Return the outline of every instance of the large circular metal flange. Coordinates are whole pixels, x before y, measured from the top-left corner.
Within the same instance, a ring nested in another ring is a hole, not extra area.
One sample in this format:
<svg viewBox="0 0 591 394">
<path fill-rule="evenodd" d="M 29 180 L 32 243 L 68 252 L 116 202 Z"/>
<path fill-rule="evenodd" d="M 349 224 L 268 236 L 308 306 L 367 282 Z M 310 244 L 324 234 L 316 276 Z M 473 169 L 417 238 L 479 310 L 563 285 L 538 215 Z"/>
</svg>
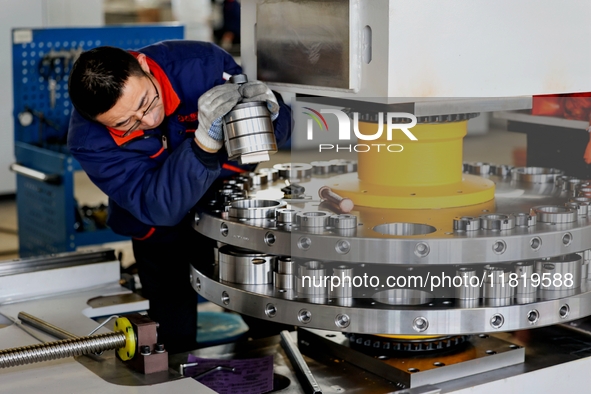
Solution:
<svg viewBox="0 0 591 394">
<path fill-rule="evenodd" d="M 389 305 L 381 303 L 353 303 L 349 306 L 340 306 L 329 303 L 315 304 L 296 298 L 293 292 L 276 288 L 272 285 L 236 285 L 219 282 L 191 267 L 191 284 L 198 293 L 207 299 L 227 309 L 265 320 L 292 325 L 321 329 L 370 334 L 391 334 L 416 335 L 418 331 L 423 335 L 462 335 L 527 329 L 571 321 L 591 314 L 591 293 L 588 282 L 583 282 L 582 287 L 569 292 L 551 291 L 547 292 L 548 296 L 554 298 L 526 304 L 518 304 L 494 307 L 478 305 L 467 308 L 448 300 L 435 300 L 429 303 L 416 305 Z"/>
<path fill-rule="evenodd" d="M 431 264 L 435 265 L 465 263 L 486 264 L 547 258 L 591 249 L 591 215 L 577 215 L 577 211 L 564 206 L 575 197 L 553 183 L 518 182 L 513 179 L 489 176 L 496 186 L 495 199 L 484 203 L 452 208 L 430 209 L 380 209 L 357 207 L 350 213 L 357 218 L 357 226 L 346 228 L 322 221 L 322 227 L 296 226 L 294 212 L 280 211 L 287 208 L 298 212 L 325 212 L 329 216 L 335 215 L 329 208 L 312 199 L 289 200 L 289 206 L 280 200 L 248 200 L 232 202 L 231 212 L 212 211 L 200 213 L 200 222 L 193 224 L 197 231 L 214 240 L 263 253 L 347 263 Z M 510 214 L 514 217 L 514 225 L 485 228 L 479 224 L 482 216 L 489 217 Z M 308 195 L 316 196 L 318 190 L 342 175 L 332 177 L 310 178 L 302 182 Z M 283 194 L 279 189 L 283 186 L 268 184 L 261 188 L 261 196 Z"/>
<path fill-rule="evenodd" d="M 295 230 L 288 226 L 279 226 L 275 220 L 251 220 L 239 221 L 223 219 L 218 215 L 203 213 L 193 227 L 200 233 L 215 240 L 264 253 L 321 260 L 338 261 L 346 263 L 431 264 L 437 265 L 464 263 L 468 262 L 478 264 L 538 259 L 591 249 L 591 219 L 583 216 L 573 223 L 539 223 L 532 227 L 516 226 L 510 230 L 453 231 L 453 221 L 449 219 L 448 228 L 441 229 L 426 224 L 414 223 L 372 223 L 370 217 L 360 217 L 357 228 L 345 233 L 340 230 L 317 227 Z M 347 243 L 347 253 L 343 253 L 341 245 L 344 239 Z"/>
</svg>

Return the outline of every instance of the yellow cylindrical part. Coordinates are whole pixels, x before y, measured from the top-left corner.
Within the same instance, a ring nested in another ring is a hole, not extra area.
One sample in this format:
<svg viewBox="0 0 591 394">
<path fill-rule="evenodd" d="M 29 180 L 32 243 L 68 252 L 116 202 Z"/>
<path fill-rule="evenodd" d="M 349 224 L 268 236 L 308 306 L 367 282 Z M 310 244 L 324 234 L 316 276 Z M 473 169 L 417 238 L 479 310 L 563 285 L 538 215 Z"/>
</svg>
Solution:
<svg viewBox="0 0 591 394">
<path fill-rule="evenodd" d="M 358 176 L 361 181 L 376 185 L 391 186 L 437 186 L 458 183 L 462 180 L 462 161 L 463 139 L 467 132 L 467 121 L 436 124 L 421 124 L 414 126 L 411 130 L 417 141 L 411 141 L 401 130 L 392 130 L 392 141 L 387 140 L 387 133 L 383 132 L 380 138 L 370 144 L 382 144 L 373 148 L 372 153 L 358 153 Z M 365 135 L 375 134 L 378 125 L 371 123 L 359 122 L 359 132 Z"/>
<path fill-rule="evenodd" d="M 389 133 L 383 129 L 380 138 L 370 141 L 361 141 L 355 146 L 358 153 L 358 175 L 346 174 L 331 178 L 334 183 L 328 185 L 338 194 L 350 198 L 356 206 L 396 209 L 436 209 L 469 206 L 485 203 L 494 199 L 494 184 L 491 180 L 475 175 L 463 174 L 463 139 L 467 132 L 467 121 L 415 125 L 410 130 L 417 140 L 410 140 L 402 130 L 394 129 Z M 358 129 L 361 134 L 368 136 L 375 135 L 378 128 L 376 123 L 358 122 Z"/>
</svg>

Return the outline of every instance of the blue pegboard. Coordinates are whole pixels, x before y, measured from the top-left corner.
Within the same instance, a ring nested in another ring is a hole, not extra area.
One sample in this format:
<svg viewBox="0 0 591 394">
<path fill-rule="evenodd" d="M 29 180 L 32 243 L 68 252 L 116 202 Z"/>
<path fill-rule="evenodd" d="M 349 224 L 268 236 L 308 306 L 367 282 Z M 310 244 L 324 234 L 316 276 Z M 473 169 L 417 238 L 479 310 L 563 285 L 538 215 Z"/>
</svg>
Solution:
<svg viewBox="0 0 591 394">
<path fill-rule="evenodd" d="M 47 80 L 42 77 L 39 66 L 41 59 L 51 51 L 71 54 L 99 46 L 108 45 L 128 49 L 137 49 L 159 41 L 171 39 L 182 39 L 184 35 L 184 26 L 170 25 L 134 26 L 119 27 L 27 29 L 13 29 L 13 77 L 15 157 L 18 163 L 28 168 L 56 176 L 59 182 L 47 183 L 17 174 L 17 207 L 19 235 L 19 250 L 21 257 L 74 250 L 80 246 L 118 241 L 126 238 L 114 234 L 110 229 L 80 232 L 75 229 L 75 209 L 73 173 L 81 168 L 69 153 L 65 145 L 69 120 L 72 107 L 67 90 L 67 83 L 72 61 L 66 64 L 59 62 L 59 72 L 56 82 L 55 107 L 51 108 Z M 34 114 L 31 124 L 22 125 L 18 116 L 28 111 Z M 47 121 L 41 122 L 40 115 Z"/>
<path fill-rule="evenodd" d="M 13 80 L 15 135 L 15 141 L 19 141 L 54 148 L 65 141 L 68 123 L 72 106 L 68 97 L 67 86 L 68 76 L 72 63 L 58 65 L 55 108 L 50 108 L 48 81 L 42 77 L 39 69 L 41 58 L 51 51 L 63 51 L 69 53 L 105 45 L 120 47 L 126 49 L 137 49 L 156 42 L 169 39 L 182 39 L 184 35 L 184 26 L 136 26 L 85 28 L 16 29 L 13 30 Z M 18 116 L 27 108 L 44 116 L 55 128 L 46 124 L 40 125 L 39 117 L 34 117 L 33 123 L 27 126 L 22 126 Z"/>
</svg>

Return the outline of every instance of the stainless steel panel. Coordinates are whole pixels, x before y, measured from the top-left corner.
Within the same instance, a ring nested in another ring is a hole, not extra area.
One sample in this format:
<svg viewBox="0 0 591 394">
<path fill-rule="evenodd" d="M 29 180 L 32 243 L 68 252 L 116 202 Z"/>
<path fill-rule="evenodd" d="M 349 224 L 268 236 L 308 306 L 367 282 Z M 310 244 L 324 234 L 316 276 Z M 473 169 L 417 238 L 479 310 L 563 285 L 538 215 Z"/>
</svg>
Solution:
<svg viewBox="0 0 591 394">
<path fill-rule="evenodd" d="M 270 1 L 257 4 L 256 43 L 258 78 L 264 81 L 347 89 L 351 88 L 350 77 L 350 21 L 349 17 L 350 9 L 349 1 L 336 0 L 328 1 L 307 0 L 309 1 Z"/>
</svg>

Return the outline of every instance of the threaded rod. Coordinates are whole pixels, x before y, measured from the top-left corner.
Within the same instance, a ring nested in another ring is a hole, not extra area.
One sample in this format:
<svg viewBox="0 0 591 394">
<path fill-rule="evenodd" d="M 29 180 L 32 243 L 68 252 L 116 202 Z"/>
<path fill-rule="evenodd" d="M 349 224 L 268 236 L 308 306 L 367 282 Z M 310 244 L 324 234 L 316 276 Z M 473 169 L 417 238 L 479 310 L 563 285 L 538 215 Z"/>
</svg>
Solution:
<svg viewBox="0 0 591 394">
<path fill-rule="evenodd" d="M 63 340 L 8 349 L 0 350 L 0 368 L 5 368 L 39 362 L 59 359 L 68 357 L 100 352 L 102 351 L 123 348 L 126 344 L 126 338 L 124 333 L 118 332 L 109 333 Z"/>
</svg>

